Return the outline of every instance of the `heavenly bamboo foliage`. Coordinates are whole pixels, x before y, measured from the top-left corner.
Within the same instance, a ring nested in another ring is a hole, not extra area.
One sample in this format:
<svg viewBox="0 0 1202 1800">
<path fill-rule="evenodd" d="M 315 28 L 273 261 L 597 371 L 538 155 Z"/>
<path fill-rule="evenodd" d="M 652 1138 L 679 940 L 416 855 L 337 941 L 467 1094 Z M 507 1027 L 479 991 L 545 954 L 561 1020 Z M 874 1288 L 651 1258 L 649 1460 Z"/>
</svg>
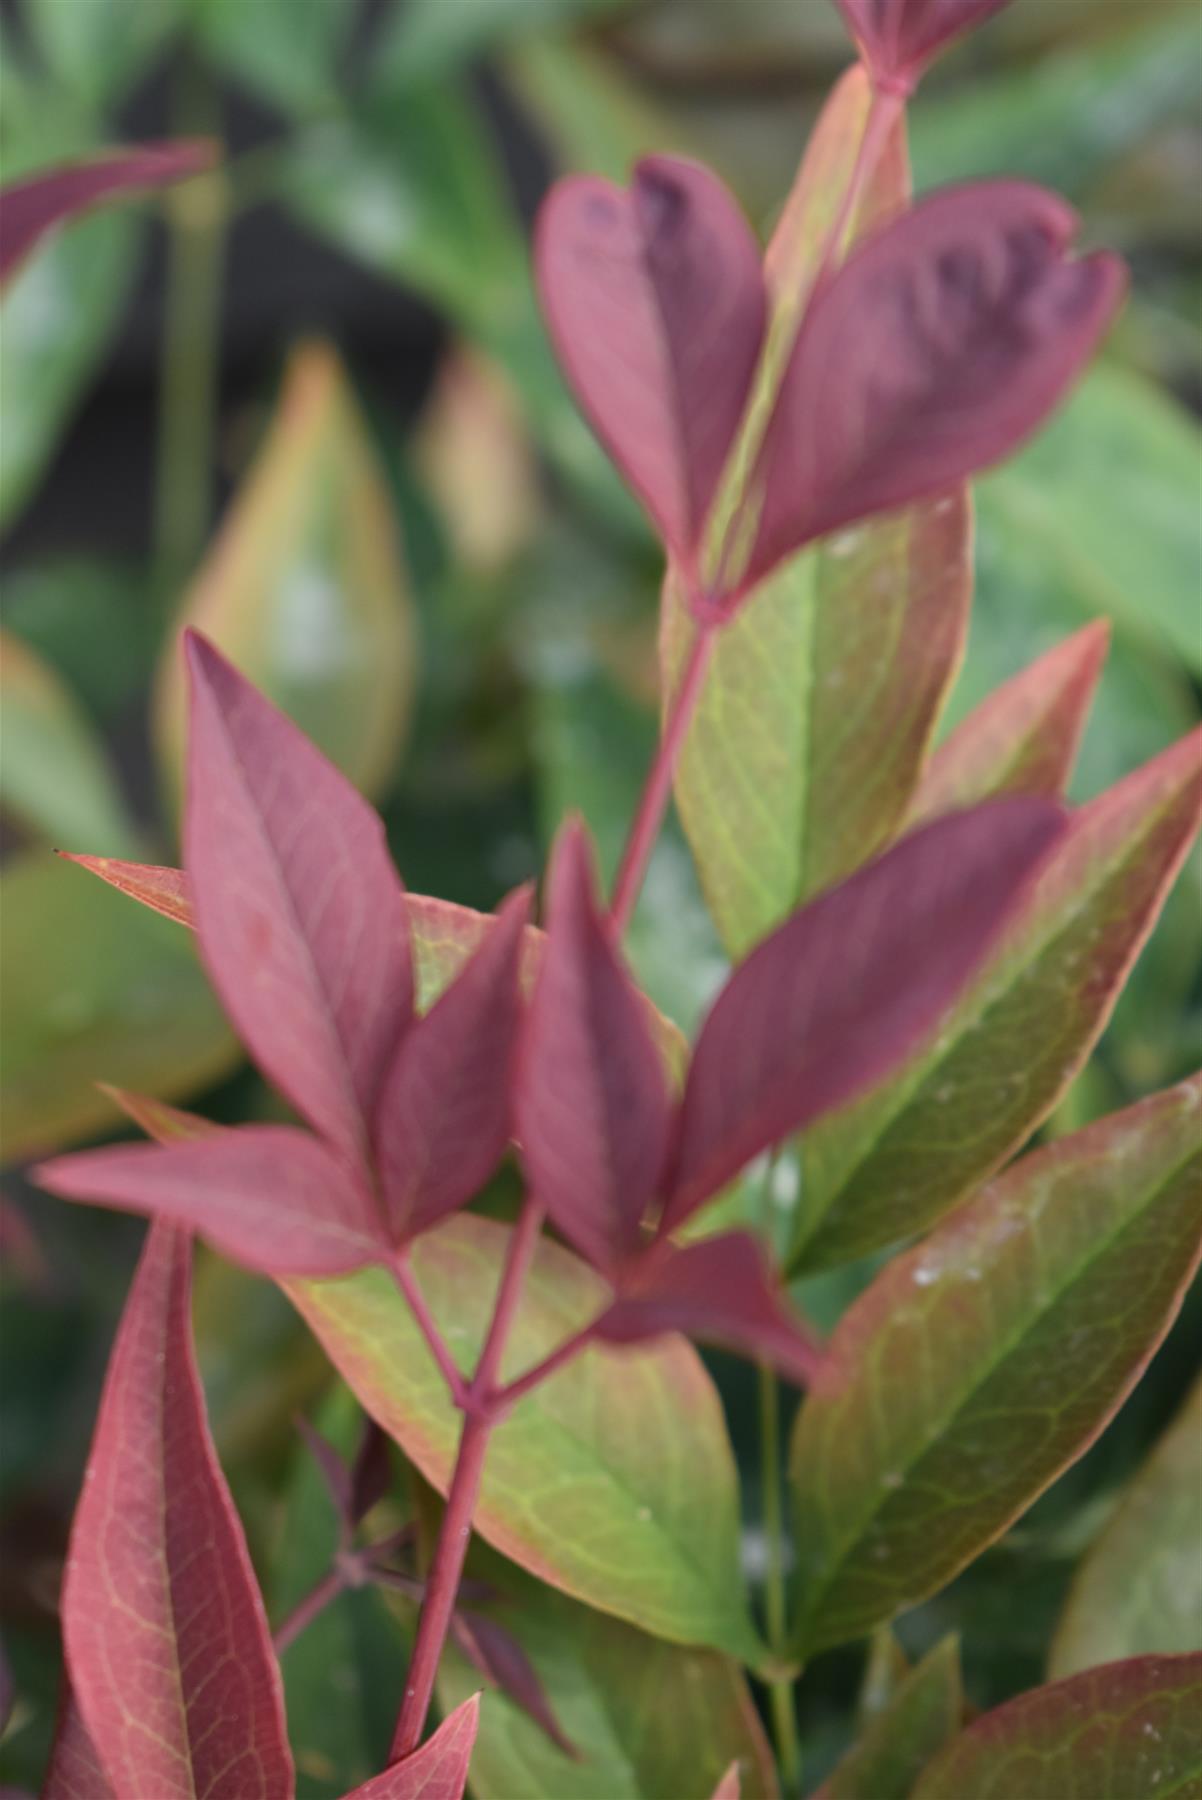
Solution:
<svg viewBox="0 0 1202 1800">
<path fill-rule="evenodd" d="M 1135 1384 L 1171 1324 L 1199 1258 L 1198 1209 L 1202 1185 L 1202 1075 L 1024 1158 L 913 1250 L 890 1263 L 842 1319 L 799 1421 L 792 1452 L 799 1563 L 799 1641 L 806 1652 L 861 1635 L 942 1587 L 1004 1530 L 1096 1438 Z"/>
<path fill-rule="evenodd" d="M 212 1447 L 192 1349 L 189 1317 L 190 1251 L 187 1236 L 164 1222 L 150 1230 L 111 1359 L 84 1488 L 72 1533 L 63 1600 L 64 1635 L 71 1680 L 86 1729 L 115 1792 L 121 1795 L 154 1794 L 157 1800 L 291 1800 L 293 1780 L 278 1671 L 242 1533 Z"/>
<path fill-rule="evenodd" d="M 947 1637 L 900 1680 L 897 1690 L 812 1800 L 910 1800 L 914 1782 L 937 1753 L 958 1733 L 965 1709 L 957 1639 Z"/>
<path fill-rule="evenodd" d="M 207 140 L 180 140 L 145 144 L 125 150 L 109 152 L 88 160 L 40 172 L 3 188 L 4 232 L 0 260 L 0 285 L 7 281 L 47 233 L 102 204 L 172 184 L 207 169 L 215 159 L 215 145 Z"/>
<path fill-rule="evenodd" d="M 415 1753 L 352 1791 L 344 1800 L 462 1800 L 466 1787 L 470 1763 L 479 1723 L 479 1695 L 464 1700 Z"/>
<path fill-rule="evenodd" d="M 87 1733 L 77 1703 L 69 1685 L 65 1685 L 61 1695 L 54 1739 L 40 1800 L 118 1800 L 98 1760 L 95 1747 Z"/>
</svg>

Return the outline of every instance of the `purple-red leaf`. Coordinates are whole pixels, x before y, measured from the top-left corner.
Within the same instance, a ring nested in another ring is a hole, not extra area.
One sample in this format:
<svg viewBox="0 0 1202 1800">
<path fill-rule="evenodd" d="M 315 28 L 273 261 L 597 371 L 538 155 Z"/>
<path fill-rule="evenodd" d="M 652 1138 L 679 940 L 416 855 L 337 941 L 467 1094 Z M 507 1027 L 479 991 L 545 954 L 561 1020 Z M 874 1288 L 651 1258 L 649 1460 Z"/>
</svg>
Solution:
<svg viewBox="0 0 1202 1800">
<path fill-rule="evenodd" d="M 56 854 L 96 875 L 102 880 L 156 912 L 190 928 L 196 927 L 190 885 L 184 872 L 173 868 L 125 861 L 111 858 L 60 851 Z"/>
<path fill-rule="evenodd" d="M 634 1343 L 675 1331 L 772 1364 L 782 1375 L 805 1386 L 819 1365 L 821 1352 L 789 1311 L 764 1262 L 760 1246 L 749 1232 L 734 1232 L 679 1246 L 662 1243 L 623 1271 L 617 1298 L 598 1321 L 595 1336 L 613 1343 Z"/>
<path fill-rule="evenodd" d="M 741 1788 L 739 1769 L 738 1763 L 734 1763 L 726 1772 L 712 1796 L 712 1800 L 740 1800 Z"/>
<path fill-rule="evenodd" d="M 137 191 L 166 186 L 206 169 L 215 161 L 216 147 L 210 140 L 182 140 L 144 144 L 128 150 L 111 152 L 93 159 L 42 171 L 4 188 L 0 195 L 3 228 L 0 234 L 0 285 L 6 281 L 46 232 L 105 201 Z"/>
<path fill-rule="evenodd" d="M 557 353 L 587 417 L 680 562 L 690 564 L 748 396 L 764 330 L 766 304 L 758 244 L 732 197 L 713 174 L 693 162 L 654 156 L 638 163 L 628 192 L 594 176 L 571 177 L 554 186 L 538 222 L 535 262 L 542 303 Z"/>
<path fill-rule="evenodd" d="M 476 1695 L 463 1702 L 415 1753 L 348 1793 L 343 1800 L 462 1800 L 478 1724 L 480 1697 Z"/>
<path fill-rule="evenodd" d="M 325 1436 L 303 1416 L 298 1416 L 295 1422 L 298 1432 L 315 1464 L 323 1484 L 338 1516 L 344 1537 L 348 1538 L 353 1527 L 351 1474 L 346 1462 Z"/>
<path fill-rule="evenodd" d="M 549 875 L 548 938 L 529 1011 L 517 1083 L 516 1104 L 518 1135 L 533 1193 L 565 1236 L 600 1268 L 611 1268 L 639 1242 L 641 1223 L 658 1186 L 668 1142 L 671 1111 L 662 1061 L 649 1026 L 647 1007 L 623 967 L 597 900 L 589 846 L 582 825 L 573 821 L 560 835 Z"/>
<path fill-rule="evenodd" d="M 876 84 L 908 93 L 930 63 L 950 41 L 985 21 L 1009 0 L 837 0 Z"/>
<path fill-rule="evenodd" d="M 460 1609 L 453 1616 L 451 1632 L 454 1642 L 474 1668 L 532 1718 L 557 1748 L 572 1759 L 578 1759 L 580 1752 L 560 1728 L 537 1672 L 523 1647 L 513 1634 L 488 1615 Z"/>
<path fill-rule="evenodd" d="M 365 1417 L 361 1439 L 350 1472 L 351 1523 L 358 1525 L 389 1492 L 393 1480 L 388 1437 L 373 1419 Z"/>
<path fill-rule="evenodd" d="M 69 1684 L 64 1681 L 49 1762 L 41 1792 L 41 1800 L 118 1800 L 98 1760 L 95 1748 L 88 1734 Z"/>
<path fill-rule="evenodd" d="M 302 733 L 199 636 L 189 632 L 187 641 L 192 683 L 185 853 L 202 952 L 226 1010 L 255 1059 L 319 1131 L 356 1155 L 365 1153 L 369 1121 L 383 1075 L 412 1014 L 412 978 L 403 894 L 376 813 Z"/>
<path fill-rule="evenodd" d="M 72 1533 L 61 1608 L 67 1663 L 84 1725 L 116 1794 L 183 1800 L 290 1800 L 293 1784 L 279 1676 L 242 1532 L 212 1446 L 189 1333 L 190 1247 L 185 1233 L 158 1221 L 151 1227 L 111 1356 L 86 1478 Z"/>
<path fill-rule="evenodd" d="M 202 1234 L 233 1259 L 271 1275 L 333 1276 L 380 1260 L 389 1248 L 376 1202 L 363 1176 L 347 1160 L 311 1136 L 290 1126 L 244 1126 L 177 1143 L 120 1145 L 53 1159 L 34 1171 L 38 1184 L 65 1198 L 169 1218 Z"/>
<path fill-rule="evenodd" d="M 522 889 L 508 900 L 482 943 L 451 986 L 405 1036 L 379 1093 L 375 1133 L 378 1168 L 392 1236 L 396 1242 L 407 1241 L 473 1197 L 493 1173 L 511 1135 L 512 1075 L 521 1010 L 519 977 L 530 904 L 529 890 Z"/>
<path fill-rule="evenodd" d="M 1069 254 L 1077 217 L 1059 197 L 1028 183 L 1000 181 L 944 190 L 922 201 L 858 248 L 814 297 L 801 326 L 761 448 L 754 478 L 763 500 L 744 588 L 749 587 L 798 546 L 855 521 L 950 491 L 963 479 L 1005 457 L 1037 428 L 1083 367 L 1115 312 L 1126 284 L 1123 264 L 1107 252 L 1074 259 Z"/>
<path fill-rule="evenodd" d="M 691 1065 L 683 1104 L 676 1167 L 665 1212 L 665 1224 L 673 1226 L 733 1177 L 755 1155 L 847 1100 L 898 1063 L 949 1006 L 1000 929 L 1027 880 L 1064 827 L 1064 813 L 1050 801 L 1021 797 L 996 801 L 927 826 L 790 918 L 735 970 L 704 1023 Z"/>
</svg>

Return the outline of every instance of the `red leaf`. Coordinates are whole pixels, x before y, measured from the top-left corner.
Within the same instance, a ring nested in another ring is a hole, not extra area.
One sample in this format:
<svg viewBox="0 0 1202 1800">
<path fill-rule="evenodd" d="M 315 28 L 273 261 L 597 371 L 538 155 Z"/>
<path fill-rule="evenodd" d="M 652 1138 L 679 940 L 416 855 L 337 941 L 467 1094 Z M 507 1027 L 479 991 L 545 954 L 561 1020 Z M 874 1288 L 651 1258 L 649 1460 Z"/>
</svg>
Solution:
<svg viewBox="0 0 1202 1800">
<path fill-rule="evenodd" d="M 258 1064 L 320 1131 L 357 1155 L 365 1151 L 369 1117 L 385 1070 L 412 1015 L 412 979 L 403 895 L 376 813 L 302 733 L 196 633 L 185 634 L 192 677 L 186 852 L 202 952 L 226 1010 Z"/>
<path fill-rule="evenodd" d="M 521 1011 L 519 976 L 530 905 L 528 888 L 509 898 L 477 951 L 435 1005 L 406 1034 L 382 1086 L 377 1108 L 375 1135 L 380 1178 L 394 1240 L 409 1240 L 473 1197 L 493 1173 L 511 1136 L 512 1072 Z"/>
<path fill-rule="evenodd" d="M 462 1800 L 478 1724 L 479 1696 L 475 1695 L 462 1703 L 442 1724 L 429 1740 L 412 1755 L 348 1793 L 343 1800 Z"/>
<path fill-rule="evenodd" d="M 1068 782 L 1109 644 L 1109 622 L 1099 619 L 1075 633 L 997 689 L 954 730 L 933 757 L 911 805 L 911 825 L 1001 792 L 1058 795 Z"/>
<path fill-rule="evenodd" d="M 1051 802 L 1022 797 L 995 801 L 928 825 L 794 915 L 735 970 L 706 1019 L 693 1058 L 683 1103 L 677 1165 L 665 1212 L 665 1225 L 673 1226 L 733 1177 L 755 1155 L 852 1097 L 902 1060 L 952 1002 L 1009 915 L 1023 887 L 1064 826 L 1064 814 Z"/>
<path fill-rule="evenodd" d="M 553 1744 L 569 1757 L 578 1761 L 580 1752 L 559 1727 L 536 1670 L 516 1637 L 495 1620 L 477 1612 L 458 1610 L 452 1620 L 452 1636 L 460 1651 L 488 1681 L 507 1695 L 538 1724 Z"/>
<path fill-rule="evenodd" d="M 1009 0 L 837 0 L 876 83 L 909 91 L 921 76 L 926 66 L 955 38 L 978 25 L 1007 4 Z"/>
<path fill-rule="evenodd" d="M 59 850 L 58 855 L 88 870 L 115 888 L 174 921 L 194 928 L 195 922 L 187 876 L 181 871 L 173 868 L 129 862 L 111 858 L 78 854 Z"/>
<path fill-rule="evenodd" d="M 593 427 L 645 505 L 677 559 L 689 567 L 746 402 L 763 335 L 766 305 L 758 244 L 733 199 L 715 176 L 697 163 L 656 156 L 637 163 L 629 193 L 591 175 L 559 181 L 543 207 L 537 230 L 535 264 L 542 302 L 558 356 Z"/>
<path fill-rule="evenodd" d="M 291 1800 L 293 1777 L 285 1730 L 280 1680 L 242 1532 L 212 1446 L 189 1333 L 190 1249 L 186 1235 L 158 1222 L 148 1236 L 111 1356 L 84 1487 L 73 1527 L 61 1609 L 67 1662 L 83 1721 L 116 1793 L 184 1800 Z"/>
<path fill-rule="evenodd" d="M 733 1232 L 682 1246 L 662 1244 L 642 1258 L 635 1259 L 621 1277 L 618 1297 L 598 1321 L 594 1335 L 612 1343 L 634 1343 L 675 1331 L 772 1364 L 782 1375 L 805 1386 L 820 1363 L 821 1351 L 793 1318 L 765 1264 L 760 1246 L 749 1232 Z"/>
<path fill-rule="evenodd" d="M 374 1198 L 363 1177 L 335 1152 L 299 1129 L 276 1126 L 245 1126 L 178 1143 L 118 1145 L 54 1159 L 36 1168 L 33 1178 L 49 1191 L 70 1199 L 169 1218 L 203 1234 L 231 1258 L 271 1275 L 329 1276 L 360 1268 L 387 1255 L 389 1247 Z"/>
<path fill-rule="evenodd" d="M 739 1765 L 735 1762 L 726 1772 L 712 1796 L 712 1800 L 740 1800 L 741 1788 L 739 1770 Z"/>
<path fill-rule="evenodd" d="M 749 587 L 798 546 L 866 517 L 939 495 L 1011 452 L 1037 428 L 1081 370 L 1116 311 L 1126 281 L 1121 261 L 1106 253 L 1068 258 L 1077 218 L 1060 198 L 1029 184 L 1001 181 L 945 190 L 929 197 L 865 242 L 815 295 L 799 331 L 757 461 L 756 478 L 764 499 L 744 587 Z"/>
<path fill-rule="evenodd" d="M 216 146 L 210 141 L 200 139 L 150 143 L 43 171 L 5 187 L 0 194 L 4 225 L 0 248 L 0 285 L 7 281 L 44 233 L 105 201 L 136 191 L 169 185 L 210 167 L 216 158 Z"/>
<path fill-rule="evenodd" d="M 549 935 L 529 1009 L 516 1092 L 518 1136 L 532 1190 L 563 1234 L 599 1267 L 611 1267 L 638 1243 L 642 1221 L 657 1188 L 668 1142 L 671 1110 L 660 1054 L 649 1029 L 646 1006 L 623 967 L 596 899 L 591 854 L 583 827 L 575 821 L 562 830 L 553 856 L 549 880 Z"/>
<path fill-rule="evenodd" d="M 41 1793 L 41 1800 L 118 1800 L 100 1764 L 93 1744 L 88 1734 L 69 1684 L 64 1682 L 49 1763 Z"/>
</svg>

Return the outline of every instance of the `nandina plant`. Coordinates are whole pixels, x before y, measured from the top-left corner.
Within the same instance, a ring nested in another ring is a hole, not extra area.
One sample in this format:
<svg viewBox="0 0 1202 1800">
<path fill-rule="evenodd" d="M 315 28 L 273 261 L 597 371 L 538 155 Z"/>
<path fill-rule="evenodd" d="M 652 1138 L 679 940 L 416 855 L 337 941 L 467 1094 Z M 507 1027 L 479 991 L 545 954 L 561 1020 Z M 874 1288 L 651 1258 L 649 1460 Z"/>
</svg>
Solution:
<svg viewBox="0 0 1202 1800">
<path fill-rule="evenodd" d="M 224 1128 L 135 1095 L 116 1096 L 153 1141 L 63 1156 L 37 1172 L 50 1192 L 153 1219 L 110 1362 L 61 1600 L 67 1679 L 46 1796 L 287 1797 L 295 1788 L 276 1660 L 344 1589 L 376 1582 L 416 1614 L 388 1764 L 358 1796 L 567 1796 L 604 1791 L 610 1767 L 569 1674 L 573 1634 L 645 1690 L 615 1708 L 626 1791 L 674 1800 L 801 1791 L 795 1687 L 813 1654 L 872 1634 L 939 1589 L 996 1539 L 1103 1430 L 1167 1332 L 1198 1261 L 1199 1080 L 1017 1157 L 1089 1055 L 1197 827 L 1202 788 L 1195 737 L 1075 812 L 1060 800 L 1106 645 L 1090 628 L 1011 682 L 931 755 L 931 739 L 964 635 L 971 563 L 964 482 L 1035 432 L 1097 347 L 1123 292 L 1116 258 L 1072 253 L 1076 221 L 1054 194 L 1008 180 L 908 201 L 904 106 L 931 58 L 1002 0 L 841 0 L 864 60 L 833 93 L 766 256 L 718 178 L 692 162 L 649 157 L 623 190 L 589 177 L 560 182 L 539 220 L 534 263 L 549 329 L 580 404 L 664 543 L 664 726 L 612 895 L 602 897 L 584 824 L 565 820 L 541 892 L 519 888 L 491 919 L 402 889 L 374 812 L 344 777 L 199 634 L 187 634 L 190 723 L 183 870 L 73 858 L 195 933 L 208 974 L 248 1052 L 298 1120 Z M 1082 1668 L 969 1724 L 951 1641 L 910 1669 L 894 1658 L 862 1737 L 822 1790 L 829 1800 L 890 1800 L 1184 1791 L 1202 1777 L 1200 1656 L 1146 1653 Z M 371 1420 L 352 1460 L 303 1427 L 340 1522 L 332 1566 L 272 1634 L 208 1429 L 188 1323 L 192 1234 L 285 1288 Z M 732 968 L 691 1046 L 636 988 L 621 941 L 673 788 Z M 734 1477 L 714 1388 L 688 1339 L 721 1345 L 761 1367 L 770 1570 L 758 1623 L 738 1569 Z M 793 1307 L 787 1281 L 874 1252 L 879 1267 L 825 1343 Z M 792 736 L 765 747 L 753 717 L 763 669 L 804 622 Z M 780 1379 L 805 1389 L 790 1456 L 793 1534 L 786 1546 L 773 1422 Z M 787 1235 L 764 1228 L 761 1193 L 784 1158 L 802 1175 Z M 394 1488 L 390 1438 L 415 1471 L 414 1505 L 381 1536 L 367 1524 Z M 840 734 L 853 781 L 814 751 L 832 689 L 859 715 Z M 524 1195 L 512 1217 L 475 1204 L 515 1150 Z M 93 173 L 49 184 L 44 223 L 102 192 Z M 789 741 L 800 746 L 803 816 L 775 806 Z M 747 1700 L 745 1671 L 765 1696 L 772 1747 Z"/>
</svg>

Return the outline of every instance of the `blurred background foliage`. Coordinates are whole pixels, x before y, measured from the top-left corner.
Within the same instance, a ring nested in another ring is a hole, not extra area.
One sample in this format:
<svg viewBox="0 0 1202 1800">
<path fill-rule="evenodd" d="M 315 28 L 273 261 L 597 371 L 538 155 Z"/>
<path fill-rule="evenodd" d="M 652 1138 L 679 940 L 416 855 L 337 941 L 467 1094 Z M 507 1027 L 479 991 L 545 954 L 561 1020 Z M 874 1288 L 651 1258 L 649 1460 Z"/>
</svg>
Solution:
<svg viewBox="0 0 1202 1800">
<path fill-rule="evenodd" d="M 0 1626 L 20 1697 L 0 1754 L 0 1779 L 35 1782 L 49 1737 L 56 1678 L 55 1593 L 105 1355 L 139 1237 L 136 1223 L 35 1198 L 16 1172 L 28 1156 L 117 1129 L 98 1077 L 236 1119 L 279 1106 L 243 1064 L 183 934 L 52 858 L 51 847 L 173 861 L 181 742 L 177 625 L 199 622 L 380 803 L 408 885 L 482 908 L 534 870 L 565 807 L 583 808 L 611 866 L 655 735 L 657 551 L 566 396 L 539 323 L 527 262 L 527 222 L 557 168 L 621 175 L 647 149 L 698 153 L 716 164 L 766 232 L 788 188 L 809 124 L 850 50 L 825 0 L 7 0 L 0 7 L 0 153 L 4 180 L 122 139 L 199 132 L 223 141 L 222 166 L 152 204 L 103 212 L 63 233 L 31 260 L 0 304 L 0 523 L 3 527 L 2 817 L 4 1199 Z M 1134 264 L 1134 295 L 1100 365 L 1040 441 L 978 487 L 978 588 L 968 656 L 946 723 L 1090 617 L 1112 620 L 1114 644 L 1074 787 L 1085 798 L 1157 752 L 1195 721 L 1202 673 L 1198 412 L 1202 397 L 1199 26 L 1193 0 L 1018 0 L 941 67 L 913 110 L 917 184 L 1016 173 L 1060 187 L 1083 212 L 1086 238 L 1118 245 Z M 290 1423 L 297 1408 L 321 1405 L 334 1436 L 354 1431 L 319 1355 L 274 1289 L 206 1256 L 201 1266 L 197 1324 L 218 1437 L 269 1593 L 283 1603 L 333 1529 Z M 977 1706 L 1037 1681 L 1074 1563 L 1186 1389 L 1194 1306 L 1105 1440 L 993 1552 L 899 1629 L 910 1656 L 959 1630 Z M 1062 1130 L 1180 1077 L 1197 1059 L 1201 1013 L 1196 859 L 1167 910 L 1094 1060 L 1052 1123 Z M 287 1663 L 290 1702 L 306 1727 L 301 1793 L 335 1794 L 330 1770 L 366 1774 L 388 1733 L 399 1641 L 379 1595 L 349 1595 Z M 661 1007 L 690 1028 L 723 969 L 682 838 L 667 831 L 630 938 L 638 974 Z M 852 1732 L 862 1653 L 822 1658 L 802 1689 L 809 1766 L 816 1777 Z M 748 1571 L 760 1567 L 751 1375 L 715 1359 L 748 1483 Z M 806 1284 L 805 1300 L 831 1318 L 865 1279 L 857 1268 Z M 871 1666 L 879 1684 L 903 1652 L 882 1642 Z M 354 1705 L 324 1712 L 319 1674 Z"/>
</svg>

